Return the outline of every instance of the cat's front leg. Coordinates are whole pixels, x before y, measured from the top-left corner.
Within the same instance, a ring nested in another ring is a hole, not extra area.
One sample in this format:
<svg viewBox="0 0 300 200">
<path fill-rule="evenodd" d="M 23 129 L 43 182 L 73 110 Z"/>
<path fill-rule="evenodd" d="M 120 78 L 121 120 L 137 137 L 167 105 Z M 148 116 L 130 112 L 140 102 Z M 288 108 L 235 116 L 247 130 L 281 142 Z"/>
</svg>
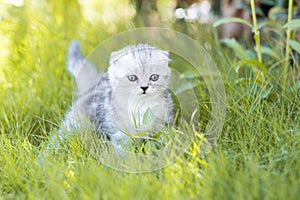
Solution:
<svg viewBox="0 0 300 200">
<path fill-rule="evenodd" d="M 115 134 L 112 134 L 110 138 L 111 138 L 111 143 L 114 149 L 115 153 L 120 154 L 118 155 L 124 156 L 125 153 L 124 148 L 128 147 L 130 144 L 130 140 L 128 136 L 126 134 L 119 130 L 118 130 L 113 133 Z"/>
</svg>

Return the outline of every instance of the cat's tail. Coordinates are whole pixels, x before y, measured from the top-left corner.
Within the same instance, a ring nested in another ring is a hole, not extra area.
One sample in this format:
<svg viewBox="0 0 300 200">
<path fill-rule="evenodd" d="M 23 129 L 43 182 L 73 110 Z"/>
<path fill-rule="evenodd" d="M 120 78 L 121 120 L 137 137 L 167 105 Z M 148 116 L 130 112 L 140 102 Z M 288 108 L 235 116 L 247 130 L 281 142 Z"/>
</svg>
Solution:
<svg viewBox="0 0 300 200">
<path fill-rule="evenodd" d="M 79 93 L 84 92 L 89 89 L 90 89 L 90 87 L 96 83 L 99 77 L 99 73 L 96 67 L 88 60 L 83 56 L 81 51 L 79 42 L 77 40 L 73 40 L 70 45 L 68 49 L 67 58 L 67 68 L 72 75 L 74 76 L 76 83 L 78 91 Z"/>
<path fill-rule="evenodd" d="M 82 66 L 82 63 L 84 59 L 83 55 L 82 55 L 79 42 L 77 40 L 73 40 L 70 45 L 68 49 L 67 60 L 67 68 L 70 72 L 75 78 L 77 77 L 80 70 Z"/>
</svg>

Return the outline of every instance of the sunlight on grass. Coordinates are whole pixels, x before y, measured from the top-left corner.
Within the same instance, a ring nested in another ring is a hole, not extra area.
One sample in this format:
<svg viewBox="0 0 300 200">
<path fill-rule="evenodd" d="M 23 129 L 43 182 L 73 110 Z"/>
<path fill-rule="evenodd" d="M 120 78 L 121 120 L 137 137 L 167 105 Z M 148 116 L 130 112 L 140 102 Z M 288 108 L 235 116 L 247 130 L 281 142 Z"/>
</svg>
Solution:
<svg viewBox="0 0 300 200">
<path fill-rule="evenodd" d="M 4 67 L 7 63 L 6 60 L 10 52 L 9 49 L 9 40 L 5 37 L 2 36 L 1 31 L 0 29 L 0 39 L 1 43 L 2 47 L 1 45 L 0 58 L 0 84 L 5 84 L 5 80 L 3 71 L 2 71 Z"/>
<path fill-rule="evenodd" d="M 129 4 L 129 0 L 124 1 L 124 0 L 111 1 L 109 0 L 100 1 L 96 0 L 80 0 L 79 2 L 82 9 L 82 13 L 87 20 L 92 24 L 96 23 L 100 23 L 109 28 L 109 32 L 115 33 L 117 29 L 116 24 L 120 23 L 124 23 L 129 21 L 133 18 L 135 14 L 135 10 L 133 6 Z"/>
<path fill-rule="evenodd" d="M 12 5 L 17 6 L 19 7 L 24 5 L 24 1 L 22 0 L 1 0 L 0 3 L 7 3 Z"/>
</svg>

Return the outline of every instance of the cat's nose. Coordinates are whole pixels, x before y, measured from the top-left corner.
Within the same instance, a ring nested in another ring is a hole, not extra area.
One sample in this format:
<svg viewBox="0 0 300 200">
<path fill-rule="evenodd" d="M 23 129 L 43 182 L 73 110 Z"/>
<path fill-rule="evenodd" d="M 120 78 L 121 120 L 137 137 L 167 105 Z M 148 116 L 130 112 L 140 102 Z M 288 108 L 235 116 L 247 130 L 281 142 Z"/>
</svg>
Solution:
<svg viewBox="0 0 300 200">
<path fill-rule="evenodd" d="M 143 90 L 144 94 L 148 88 L 148 86 L 144 87 L 139 87 Z"/>
</svg>

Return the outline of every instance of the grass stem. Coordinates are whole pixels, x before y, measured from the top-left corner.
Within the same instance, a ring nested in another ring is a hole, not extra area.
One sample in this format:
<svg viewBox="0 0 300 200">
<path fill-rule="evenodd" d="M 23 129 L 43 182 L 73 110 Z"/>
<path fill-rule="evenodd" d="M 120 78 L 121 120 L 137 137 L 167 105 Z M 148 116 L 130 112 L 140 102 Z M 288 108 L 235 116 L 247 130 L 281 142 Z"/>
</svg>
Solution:
<svg viewBox="0 0 300 200">
<path fill-rule="evenodd" d="M 260 41 L 260 33 L 257 26 L 256 13 L 255 8 L 255 4 L 254 0 L 251 0 L 251 7 L 253 22 L 254 39 L 255 39 L 257 53 L 258 61 L 261 62 L 262 62 L 261 52 Z"/>
<path fill-rule="evenodd" d="M 291 36 L 291 28 L 289 27 L 287 27 L 286 34 L 286 43 L 285 60 L 284 70 L 283 77 L 284 75 L 283 82 L 283 88 L 286 89 L 286 85 L 288 73 L 289 61 L 290 48 L 289 43 Z M 287 22 L 290 22 L 292 20 L 293 6 L 293 0 L 289 0 L 288 11 L 288 17 Z"/>
</svg>

